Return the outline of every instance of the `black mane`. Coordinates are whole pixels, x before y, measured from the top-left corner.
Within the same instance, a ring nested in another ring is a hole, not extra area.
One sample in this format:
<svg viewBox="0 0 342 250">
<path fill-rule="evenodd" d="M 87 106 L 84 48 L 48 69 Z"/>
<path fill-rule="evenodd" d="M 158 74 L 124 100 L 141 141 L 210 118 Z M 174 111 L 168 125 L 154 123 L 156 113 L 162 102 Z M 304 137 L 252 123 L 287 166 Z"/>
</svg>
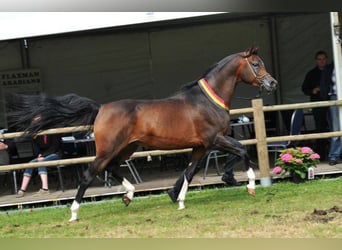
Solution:
<svg viewBox="0 0 342 250">
<path fill-rule="evenodd" d="M 232 54 L 234 55 L 230 55 L 224 58 L 217 63 L 216 63 L 209 68 L 206 72 L 204 76 L 205 77 L 209 78 L 217 73 L 228 63 L 234 58 L 238 55 L 236 54 Z"/>
<path fill-rule="evenodd" d="M 221 60 L 220 61 L 213 64 L 196 80 L 182 85 L 180 89 L 183 91 L 187 90 L 197 85 L 198 80 L 199 80 L 202 78 L 209 78 L 213 75 L 220 71 L 223 67 L 233 59 L 237 54 L 233 54 L 226 57 Z"/>
</svg>

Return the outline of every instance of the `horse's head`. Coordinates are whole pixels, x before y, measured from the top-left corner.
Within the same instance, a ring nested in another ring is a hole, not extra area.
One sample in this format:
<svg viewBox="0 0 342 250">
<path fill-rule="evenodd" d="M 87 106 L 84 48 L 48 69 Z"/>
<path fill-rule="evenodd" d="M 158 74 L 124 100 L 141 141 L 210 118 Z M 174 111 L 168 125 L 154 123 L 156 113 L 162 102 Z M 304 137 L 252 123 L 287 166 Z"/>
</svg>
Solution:
<svg viewBox="0 0 342 250">
<path fill-rule="evenodd" d="M 260 57 L 257 54 L 257 48 L 252 48 L 247 50 L 243 56 L 241 62 L 239 73 L 239 78 L 243 81 L 251 84 L 262 89 L 265 89 L 268 93 L 276 89 L 278 82 L 267 72 L 264 64 Z"/>
</svg>

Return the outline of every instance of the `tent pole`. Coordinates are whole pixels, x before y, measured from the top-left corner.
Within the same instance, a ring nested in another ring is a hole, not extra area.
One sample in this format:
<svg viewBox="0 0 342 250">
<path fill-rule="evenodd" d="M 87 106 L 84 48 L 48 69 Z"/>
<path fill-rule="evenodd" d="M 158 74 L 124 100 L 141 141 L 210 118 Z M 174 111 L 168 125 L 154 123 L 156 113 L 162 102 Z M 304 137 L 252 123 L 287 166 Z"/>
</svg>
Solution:
<svg viewBox="0 0 342 250">
<path fill-rule="evenodd" d="M 330 12 L 331 26 L 332 41 L 333 53 L 334 65 L 336 77 L 337 100 L 341 100 L 342 98 L 342 56 L 341 47 L 340 28 L 340 24 L 339 19 L 338 12 Z M 339 106 L 339 114 L 342 114 L 342 106 Z M 342 115 L 339 115 L 340 123 L 341 126 L 342 124 Z"/>
</svg>

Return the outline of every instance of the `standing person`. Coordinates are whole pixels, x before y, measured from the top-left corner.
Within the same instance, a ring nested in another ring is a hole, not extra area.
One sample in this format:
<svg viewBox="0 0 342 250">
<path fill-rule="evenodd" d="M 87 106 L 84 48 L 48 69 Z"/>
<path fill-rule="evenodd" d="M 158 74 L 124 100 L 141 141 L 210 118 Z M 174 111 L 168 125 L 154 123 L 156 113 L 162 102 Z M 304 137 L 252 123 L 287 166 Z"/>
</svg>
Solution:
<svg viewBox="0 0 342 250">
<path fill-rule="evenodd" d="M 340 137 L 332 137 L 330 140 L 329 161 L 329 165 L 335 165 L 337 164 L 341 154 L 341 142 Z M 330 111 L 330 123 L 331 131 L 340 131 L 339 110 L 338 106 L 331 106 L 329 107 Z M 332 78 L 332 85 L 330 89 L 328 94 L 330 100 L 337 100 L 336 89 L 336 80 L 335 69 L 333 69 Z"/>
<path fill-rule="evenodd" d="M 315 55 L 315 60 L 316 66 L 307 73 L 305 77 L 304 81 L 302 85 L 302 90 L 306 96 L 310 96 L 310 101 L 325 101 L 330 99 L 328 93 L 329 93 L 329 89 L 332 84 L 332 65 L 328 65 L 327 62 L 328 57 L 326 51 L 318 51 Z M 329 131 L 328 113 L 329 109 L 328 107 L 319 107 L 312 110 L 314 118 L 316 129 L 316 133 L 320 133 Z M 326 139 L 319 139 L 317 143 L 317 151 L 320 155 L 323 161 L 326 157 L 326 148 L 328 143 Z"/>
<path fill-rule="evenodd" d="M 59 135 L 55 134 L 49 135 L 42 135 L 34 137 L 34 143 L 38 152 L 37 153 L 37 157 L 30 162 L 46 161 L 57 160 L 61 158 L 61 154 L 60 149 L 61 139 Z M 47 167 L 38 167 L 38 173 L 40 177 L 41 181 L 41 188 L 38 192 L 39 195 L 49 194 L 48 182 L 48 178 Z M 23 178 L 20 190 L 18 192 L 16 197 L 19 198 L 24 196 L 31 178 L 34 168 L 30 168 L 24 170 Z"/>
</svg>

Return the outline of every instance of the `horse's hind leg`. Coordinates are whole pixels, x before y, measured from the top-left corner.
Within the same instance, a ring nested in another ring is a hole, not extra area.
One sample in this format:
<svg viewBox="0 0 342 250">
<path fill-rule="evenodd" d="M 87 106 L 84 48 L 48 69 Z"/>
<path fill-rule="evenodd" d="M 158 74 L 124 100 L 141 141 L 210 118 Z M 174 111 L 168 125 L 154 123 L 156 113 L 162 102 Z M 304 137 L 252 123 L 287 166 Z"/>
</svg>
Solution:
<svg viewBox="0 0 342 250">
<path fill-rule="evenodd" d="M 71 217 L 69 220 L 69 222 L 77 221 L 80 203 L 86 191 L 96 176 L 100 171 L 96 170 L 97 169 L 103 169 L 104 162 L 95 158 L 94 165 L 88 168 L 84 173 L 84 177 L 78 189 L 75 199 L 72 204 L 71 208 Z M 108 167 L 111 171 L 113 176 L 120 182 L 126 190 L 126 194 L 124 194 L 122 200 L 127 207 L 133 198 L 135 189 L 135 188 L 127 179 L 118 174 L 116 170 L 118 169 L 119 165 L 113 160 Z M 100 167 L 101 164 L 101 168 Z"/>
<path fill-rule="evenodd" d="M 71 217 L 69 220 L 69 222 L 77 221 L 78 217 L 78 213 L 81 201 L 86 191 L 89 187 L 98 173 L 102 172 L 102 171 L 108 163 L 108 159 L 107 161 L 106 158 L 97 158 L 96 156 L 95 160 L 92 165 L 91 165 L 84 171 L 83 178 L 78 188 L 76 196 L 74 200 L 70 209 L 71 211 Z"/>
<path fill-rule="evenodd" d="M 122 196 L 122 200 L 125 205 L 128 206 L 132 200 L 134 196 L 135 188 L 127 179 L 118 174 L 118 170 L 120 166 L 117 162 L 113 161 L 108 165 L 107 170 L 110 171 L 111 171 L 112 176 L 119 182 L 120 182 L 125 189 L 126 193 Z"/>
<path fill-rule="evenodd" d="M 98 173 L 98 172 L 94 170 L 97 169 L 93 166 L 98 162 L 96 160 L 93 165 L 89 167 L 84 171 L 84 175 L 82 180 L 78 188 L 76 196 L 74 200 L 70 209 L 71 211 L 71 217 L 68 222 L 72 222 L 77 221 L 78 217 L 78 213 L 80 205 L 80 203 L 86 191 L 94 179 L 94 178 Z"/>
<path fill-rule="evenodd" d="M 129 205 L 133 198 L 135 190 L 135 187 L 125 178 L 118 174 L 118 169 L 119 171 L 120 166 L 119 162 L 122 162 L 130 157 L 137 148 L 139 146 L 135 143 L 133 143 L 128 145 L 120 151 L 119 156 L 112 160 L 110 164 L 113 164 L 112 173 L 113 176 L 120 182 L 121 182 L 126 191 L 126 195 L 125 193 L 122 198 L 124 204 L 127 206 Z"/>
</svg>

